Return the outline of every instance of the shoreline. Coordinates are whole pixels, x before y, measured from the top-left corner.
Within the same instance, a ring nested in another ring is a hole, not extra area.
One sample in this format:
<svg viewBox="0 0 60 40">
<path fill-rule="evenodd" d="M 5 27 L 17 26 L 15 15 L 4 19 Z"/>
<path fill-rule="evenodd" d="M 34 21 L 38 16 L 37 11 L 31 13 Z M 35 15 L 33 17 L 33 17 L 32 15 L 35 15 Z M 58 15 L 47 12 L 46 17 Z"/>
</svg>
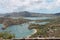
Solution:
<svg viewBox="0 0 60 40">
<path fill-rule="evenodd" d="M 32 35 L 36 33 L 38 31 L 35 29 L 33 29 L 34 31 L 32 34 L 27 36 L 26 38 L 28 38 Z"/>
</svg>

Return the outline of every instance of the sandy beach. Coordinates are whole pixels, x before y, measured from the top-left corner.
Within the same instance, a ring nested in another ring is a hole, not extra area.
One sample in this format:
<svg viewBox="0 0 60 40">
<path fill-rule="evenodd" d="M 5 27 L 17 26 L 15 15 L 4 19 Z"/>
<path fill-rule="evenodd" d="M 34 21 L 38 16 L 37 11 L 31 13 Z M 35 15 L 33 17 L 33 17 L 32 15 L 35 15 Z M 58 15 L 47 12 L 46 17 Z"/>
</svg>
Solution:
<svg viewBox="0 0 60 40">
<path fill-rule="evenodd" d="M 28 38 L 32 35 L 36 33 L 38 31 L 35 29 L 33 29 L 34 31 L 32 34 L 27 36 L 27 38 Z"/>
</svg>

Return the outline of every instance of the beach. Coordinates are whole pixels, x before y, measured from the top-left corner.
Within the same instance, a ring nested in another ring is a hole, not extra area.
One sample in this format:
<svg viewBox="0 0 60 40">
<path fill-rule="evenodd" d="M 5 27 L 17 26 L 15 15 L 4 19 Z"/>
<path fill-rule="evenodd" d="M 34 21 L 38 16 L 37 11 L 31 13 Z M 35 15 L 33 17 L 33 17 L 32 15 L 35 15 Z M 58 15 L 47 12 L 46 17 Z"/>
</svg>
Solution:
<svg viewBox="0 0 60 40">
<path fill-rule="evenodd" d="M 32 35 L 36 33 L 38 31 L 35 29 L 33 29 L 34 31 L 32 34 L 27 36 L 26 38 L 28 38 Z"/>
</svg>

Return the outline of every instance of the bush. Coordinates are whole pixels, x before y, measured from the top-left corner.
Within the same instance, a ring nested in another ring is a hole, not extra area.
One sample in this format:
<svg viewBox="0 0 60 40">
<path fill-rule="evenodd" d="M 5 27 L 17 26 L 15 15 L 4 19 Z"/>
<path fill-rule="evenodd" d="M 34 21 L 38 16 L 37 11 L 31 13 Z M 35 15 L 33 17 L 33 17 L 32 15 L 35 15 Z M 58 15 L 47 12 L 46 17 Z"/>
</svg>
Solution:
<svg viewBox="0 0 60 40">
<path fill-rule="evenodd" d="M 6 39 L 10 39 L 15 38 L 15 35 L 9 32 L 0 32 L 0 38 Z"/>
</svg>

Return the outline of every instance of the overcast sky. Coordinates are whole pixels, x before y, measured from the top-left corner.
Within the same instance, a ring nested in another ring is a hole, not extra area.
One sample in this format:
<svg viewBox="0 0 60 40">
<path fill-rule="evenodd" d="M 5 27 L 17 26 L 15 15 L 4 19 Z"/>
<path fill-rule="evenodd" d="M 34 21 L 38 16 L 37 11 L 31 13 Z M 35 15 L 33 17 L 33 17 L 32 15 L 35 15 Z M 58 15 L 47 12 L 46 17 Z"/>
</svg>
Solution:
<svg viewBox="0 0 60 40">
<path fill-rule="evenodd" d="M 47 13 L 53 13 L 60 12 L 60 0 L 0 0 L 0 13 L 6 13 L 10 12 L 14 12 L 18 11 L 16 12 L 23 11 L 29 11 L 34 12 Z"/>
</svg>

